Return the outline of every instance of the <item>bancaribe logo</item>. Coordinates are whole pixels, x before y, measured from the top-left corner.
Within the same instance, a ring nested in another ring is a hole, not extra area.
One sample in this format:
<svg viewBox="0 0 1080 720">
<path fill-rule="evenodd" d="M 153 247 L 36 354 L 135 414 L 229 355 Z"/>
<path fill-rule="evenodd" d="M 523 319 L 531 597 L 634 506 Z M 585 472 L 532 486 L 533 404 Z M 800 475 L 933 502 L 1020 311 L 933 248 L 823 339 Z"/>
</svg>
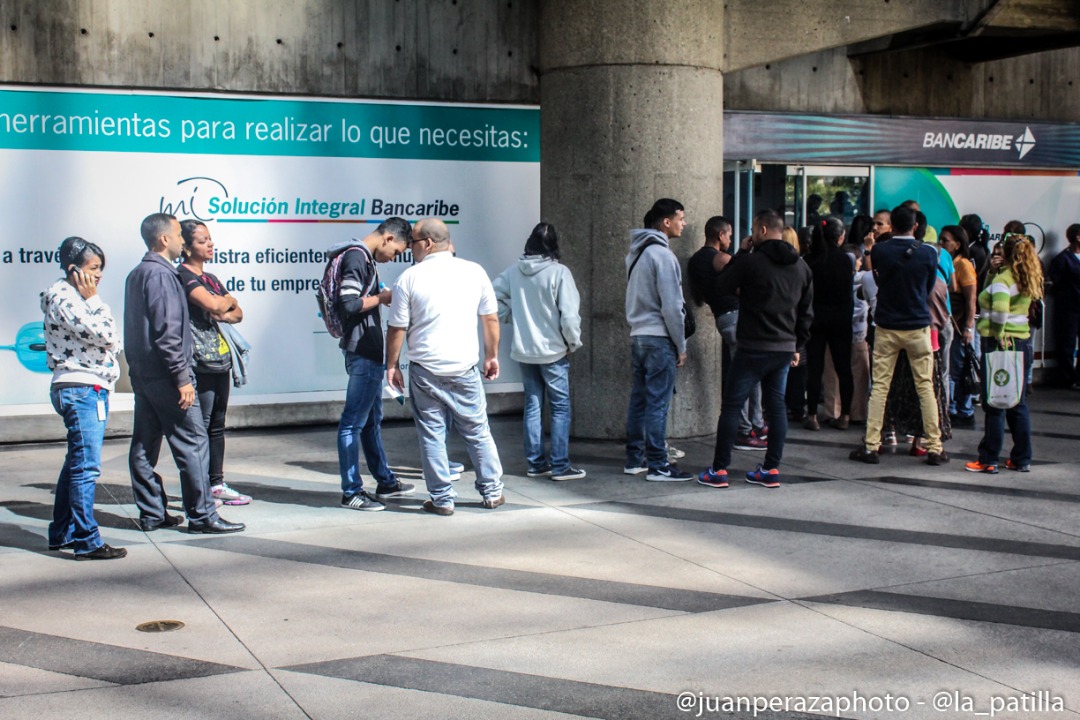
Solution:
<svg viewBox="0 0 1080 720">
<path fill-rule="evenodd" d="M 1015 138 L 1015 146 L 1019 153 L 1019 158 L 1023 158 L 1035 145 L 1035 139 L 1029 127 L 1025 127 L 1025 133 Z"/>
<path fill-rule="evenodd" d="M 221 181 L 205 176 L 196 176 L 179 180 L 176 184 L 177 190 L 175 196 L 170 197 L 163 195 L 160 199 L 159 212 L 165 213 L 179 217 L 191 217 L 204 222 L 215 220 L 208 208 L 207 204 L 211 198 L 218 197 L 223 194 L 226 199 L 230 196 L 226 187 Z"/>
</svg>

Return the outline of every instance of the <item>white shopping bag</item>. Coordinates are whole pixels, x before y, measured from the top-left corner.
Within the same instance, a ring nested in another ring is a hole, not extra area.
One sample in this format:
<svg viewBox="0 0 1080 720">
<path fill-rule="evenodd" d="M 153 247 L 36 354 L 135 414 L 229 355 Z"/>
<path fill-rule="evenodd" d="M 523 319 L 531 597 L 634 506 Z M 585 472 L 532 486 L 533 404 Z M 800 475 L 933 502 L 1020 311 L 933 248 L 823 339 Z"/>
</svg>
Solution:
<svg viewBox="0 0 1080 720">
<path fill-rule="evenodd" d="M 1000 409 L 1009 409 L 1019 404 L 1023 393 L 1025 377 L 1023 355 L 1022 351 L 1010 349 L 999 349 L 986 354 L 985 370 L 987 399 L 989 406 Z"/>
</svg>

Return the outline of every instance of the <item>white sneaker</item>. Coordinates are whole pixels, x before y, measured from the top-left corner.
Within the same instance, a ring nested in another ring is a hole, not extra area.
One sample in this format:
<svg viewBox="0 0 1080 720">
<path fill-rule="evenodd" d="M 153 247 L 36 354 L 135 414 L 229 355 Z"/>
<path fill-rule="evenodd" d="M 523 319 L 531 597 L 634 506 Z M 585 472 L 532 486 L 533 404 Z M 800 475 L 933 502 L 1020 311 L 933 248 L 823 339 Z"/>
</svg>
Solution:
<svg viewBox="0 0 1080 720">
<path fill-rule="evenodd" d="M 668 456 L 669 462 L 673 462 L 680 459 L 684 458 L 686 454 L 683 450 L 679 449 L 672 445 L 668 444 L 666 448 Z"/>
</svg>

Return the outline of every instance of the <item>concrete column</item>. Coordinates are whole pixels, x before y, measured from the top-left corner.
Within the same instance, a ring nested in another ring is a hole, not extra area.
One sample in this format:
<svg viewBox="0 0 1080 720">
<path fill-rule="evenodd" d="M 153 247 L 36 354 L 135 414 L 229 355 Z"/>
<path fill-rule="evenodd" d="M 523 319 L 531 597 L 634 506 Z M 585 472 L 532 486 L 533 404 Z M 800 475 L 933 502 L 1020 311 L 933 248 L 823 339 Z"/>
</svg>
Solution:
<svg viewBox="0 0 1080 720">
<path fill-rule="evenodd" d="M 571 389 L 574 414 L 572 434 L 577 437 L 611 439 L 625 437 L 625 419 L 630 387 L 630 339 L 624 311 L 628 231 L 641 226 L 644 214 L 658 197 L 673 197 L 684 204 L 688 221 L 683 237 L 672 245 L 682 264 L 702 245 L 705 220 L 722 212 L 723 3 L 710 0 L 540 0 L 541 115 L 541 215 L 559 229 L 564 261 L 572 270 L 582 296 L 584 347 L 572 357 Z M 676 395 L 669 416 L 669 437 L 685 437 L 714 433 L 720 395 L 720 342 L 707 308 L 695 309 L 699 332 L 688 343 L 688 364 L 678 371 Z"/>
</svg>

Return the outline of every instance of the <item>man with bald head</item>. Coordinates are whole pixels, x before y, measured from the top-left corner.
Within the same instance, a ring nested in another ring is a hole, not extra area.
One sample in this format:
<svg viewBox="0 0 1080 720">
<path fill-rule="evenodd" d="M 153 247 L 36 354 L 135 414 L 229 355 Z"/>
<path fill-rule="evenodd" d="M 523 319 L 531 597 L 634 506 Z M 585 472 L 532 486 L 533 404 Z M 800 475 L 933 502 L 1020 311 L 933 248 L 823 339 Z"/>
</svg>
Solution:
<svg viewBox="0 0 1080 720">
<path fill-rule="evenodd" d="M 466 443 L 476 474 L 475 487 L 481 496 L 483 508 L 495 509 L 504 503 L 501 464 L 488 422 L 481 372 L 477 368 L 480 350 L 476 330 L 478 317 L 484 338 L 483 377 L 492 381 L 499 376 L 498 348 L 500 332 L 496 296 L 486 272 L 478 264 L 454 257 L 448 228 L 440 219 L 422 219 L 412 228 L 410 245 L 416 264 L 400 275 L 393 289 L 386 344 L 387 383 L 403 392 L 404 382 L 399 362 L 403 341 L 408 339 L 409 393 L 420 443 L 424 478 L 431 498 L 422 504 L 426 512 L 446 516 L 453 515 L 455 496 L 446 451 L 446 430 L 451 423 Z"/>
</svg>

